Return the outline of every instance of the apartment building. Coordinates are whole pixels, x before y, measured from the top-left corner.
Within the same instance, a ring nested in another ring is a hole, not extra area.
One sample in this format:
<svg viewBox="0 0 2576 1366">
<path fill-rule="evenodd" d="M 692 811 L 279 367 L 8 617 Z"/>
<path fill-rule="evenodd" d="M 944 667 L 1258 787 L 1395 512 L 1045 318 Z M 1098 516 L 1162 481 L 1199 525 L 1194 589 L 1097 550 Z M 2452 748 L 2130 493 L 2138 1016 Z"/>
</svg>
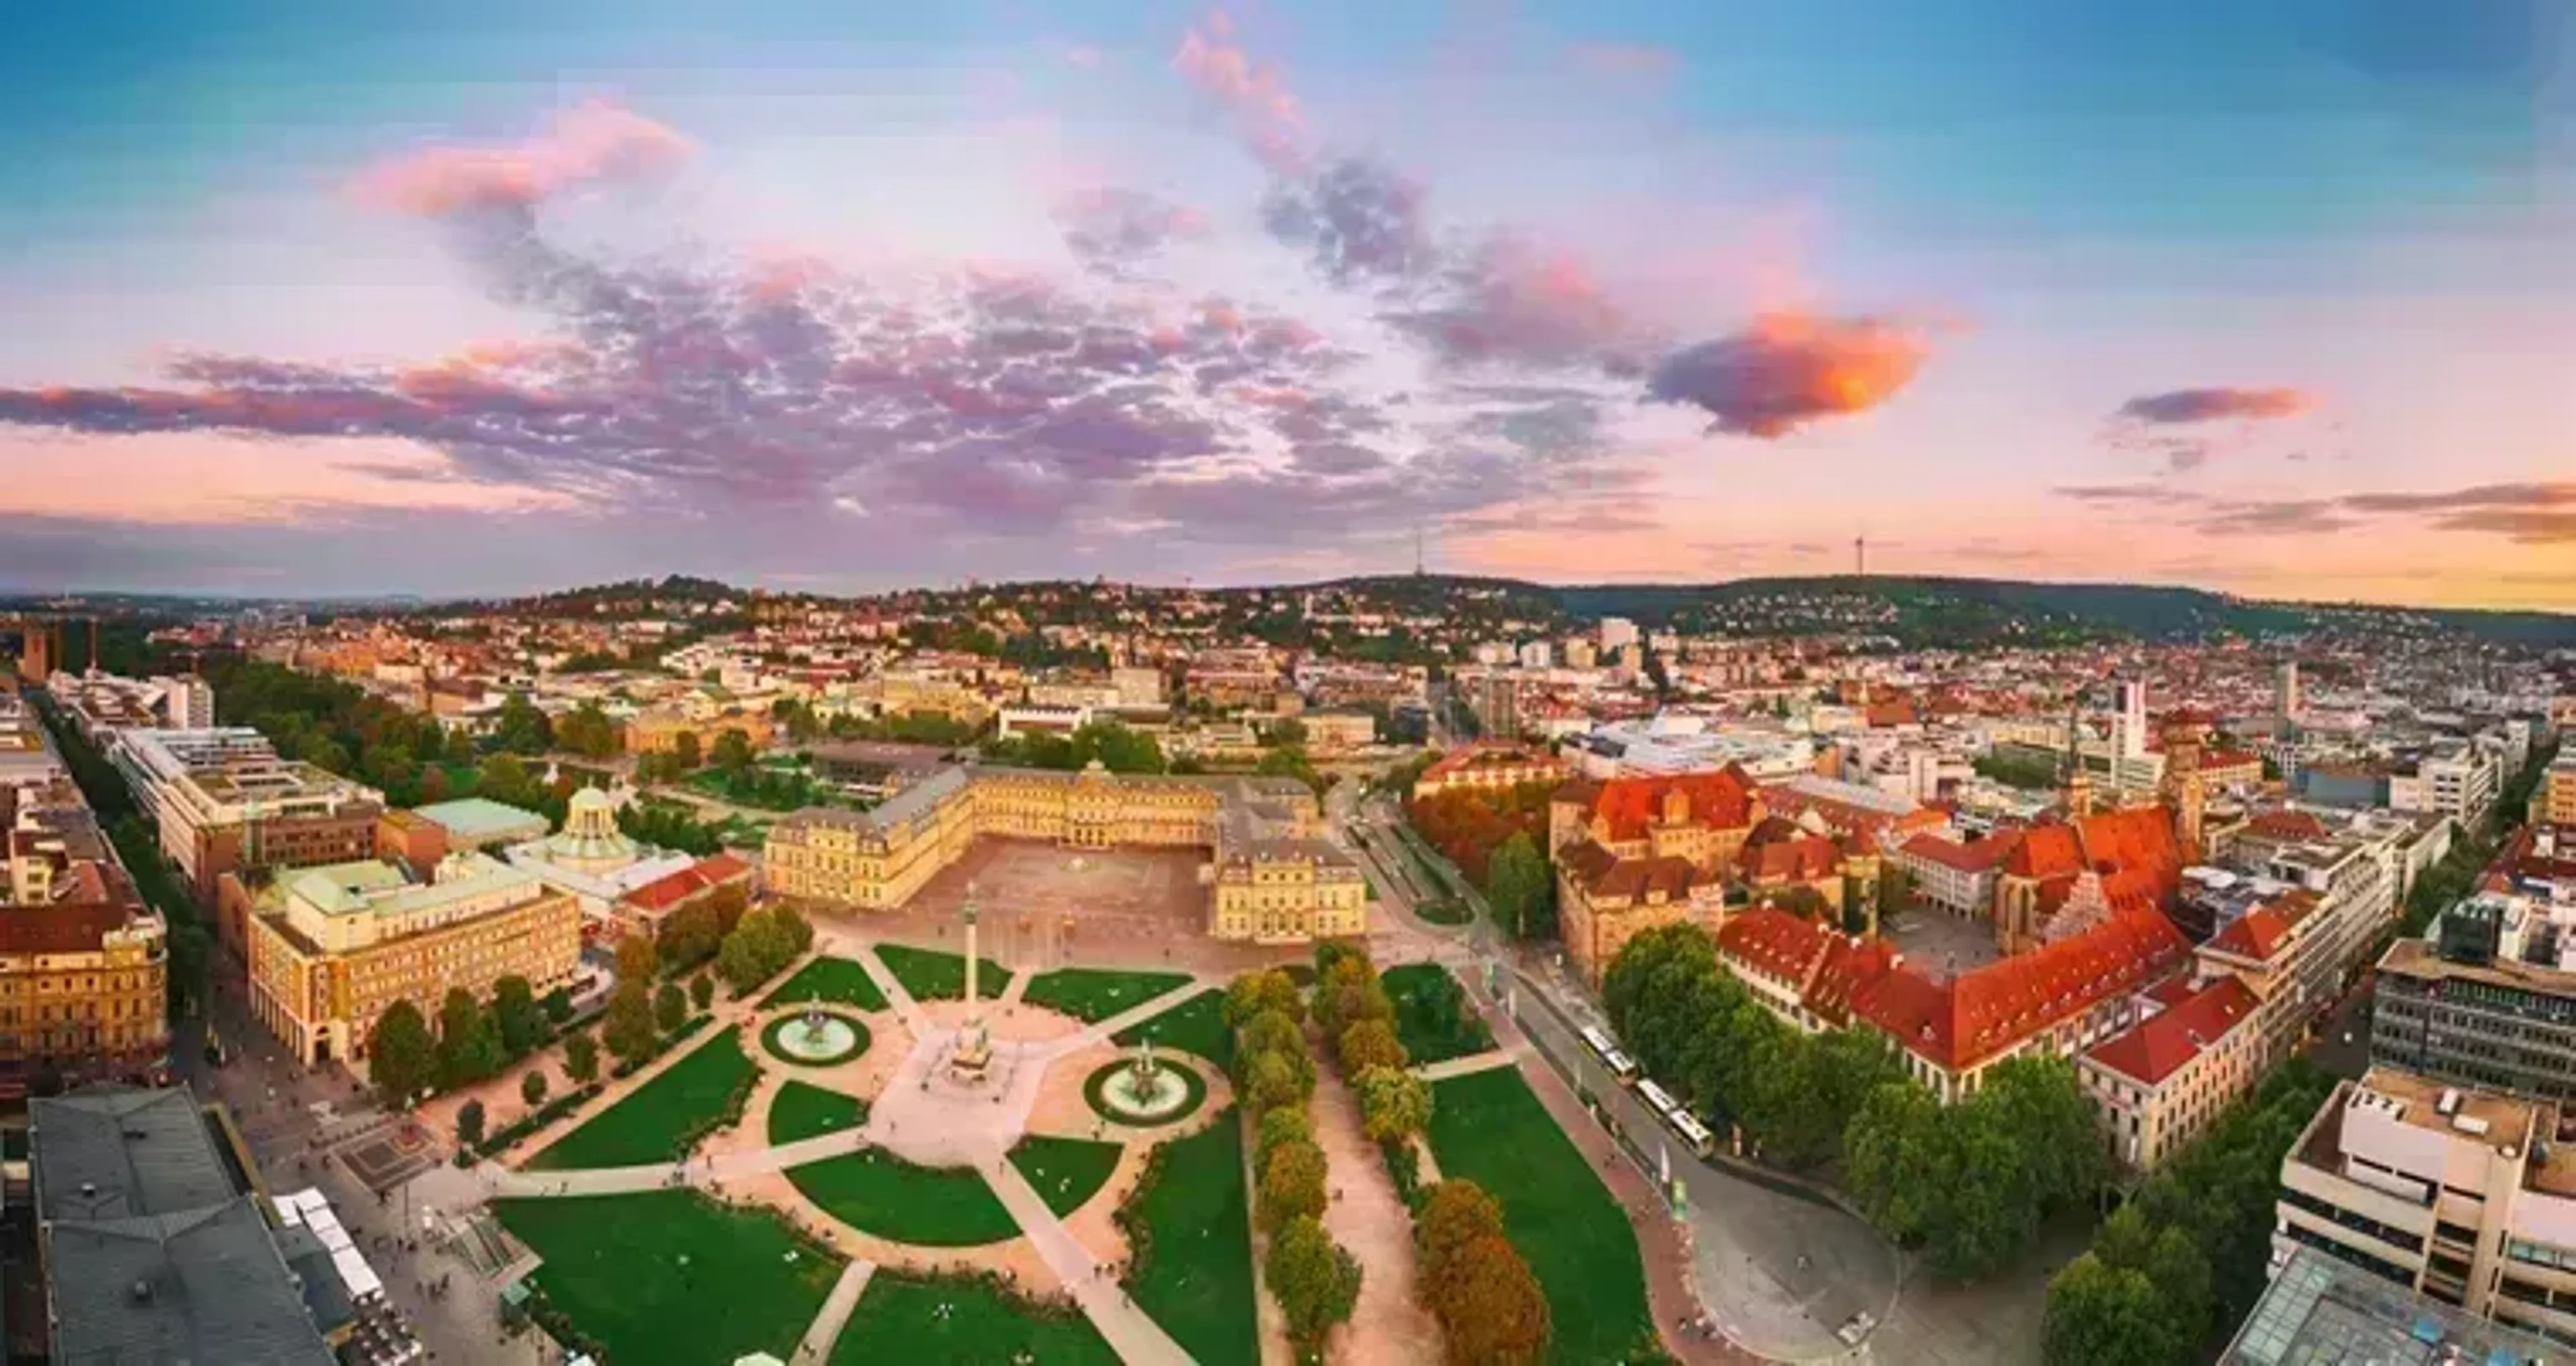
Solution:
<svg viewBox="0 0 2576 1366">
<path fill-rule="evenodd" d="M 2262 1003 L 2259 1023 L 2265 1067 L 2293 1053 L 2307 1027 L 2335 1004 L 2345 983 L 2396 916 L 2396 852 L 2389 842 L 2363 834 L 2347 833 L 2276 850 L 2255 875 L 2256 900 L 2196 951 L 2195 981 L 2205 982 L 2223 974 L 2236 976 Z"/>
<path fill-rule="evenodd" d="M 2083 1052 L 2075 1059 L 2079 1082 L 2096 1105 L 2114 1160 L 2130 1171 L 2149 1171 L 2196 1138 L 2262 1073 L 2262 1051 L 2255 1021 L 2260 1001 L 2234 976 L 2222 976 L 2194 988 L 2174 979 L 2142 995 L 2140 1022 Z"/>
<path fill-rule="evenodd" d="M 2464 740 L 2449 740 L 2429 749 L 2414 760 L 2411 768 L 2392 771 L 2388 778 L 2387 806 L 2401 813 L 2429 812 L 2445 815 L 2473 827 L 2484 818 L 2499 797 L 2505 777 L 2503 757 L 2490 746 Z"/>
<path fill-rule="evenodd" d="M 2283 1160 L 2272 1255 L 2276 1274 L 2303 1246 L 2475 1315 L 2576 1348 L 2576 1127 L 2555 1103 L 2454 1087 L 2396 1069 L 2375 1066 L 2358 1082 L 2340 1083 Z"/>
<path fill-rule="evenodd" d="M 1312 790 L 1293 778 L 1111 774 L 1096 761 L 1081 773 L 954 765 L 912 784 L 870 812 L 810 807 L 772 825 L 763 854 L 766 883 L 776 893 L 875 908 L 901 907 L 982 835 L 1041 840 L 1072 849 L 1205 847 L 1213 851 L 1206 929 L 1214 937 L 1282 943 L 1366 932 L 1366 889 L 1357 865 L 1318 837 L 1322 816 Z"/>
<path fill-rule="evenodd" d="M 121 732 L 108 754 L 142 807 L 156 821 L 161 849 L 202 905 L 214 905 L 221 875 L 239 868 L 304 867 L 369 857 L 374 845 L 376 821 L 384 809 L 382 794 L 308 764 L 281 759 L 260 733 L 245 727 L 197 730 L 133 730 Z"/>
<path fill-rule="evenodd" d="M 0 789 L 0 829 L 6 830 L 6 884 L 0 886 L 0 1090 L 20 1090 L 39 1074 L 72 1080 L 143 1080 L 167 1065 L 167 925 L 142 900 L 76 787 L 66 778 L 45 785 Z"/>
<path fill-rule="evenodd" d="M 460 988 L 486 998 L 501 976 L 524 976 L 538 996 L 571 983 L 579 959 L 581 916 L 574 896 L 548 888 L 537 875 L 481 853 L 458 853 L 442 861 L 428 882 L 414 882 L 396 865 L 369 860 L 306 869 L 282 877 L 259 896 L 249 916 L 252 1015 L 305 1064 L 363 1059 L 366 1040 L 382 1010 L 403 999 L 432 1014 L 449 990 Z"/>
<path fill-rule="evenodd" d="M 2546 769 L 2530 803 L 2530 818 L 2533 824 L 2576 825 L 2576 745 L 2569 745 L 2557 755 Z"/>
</svg>

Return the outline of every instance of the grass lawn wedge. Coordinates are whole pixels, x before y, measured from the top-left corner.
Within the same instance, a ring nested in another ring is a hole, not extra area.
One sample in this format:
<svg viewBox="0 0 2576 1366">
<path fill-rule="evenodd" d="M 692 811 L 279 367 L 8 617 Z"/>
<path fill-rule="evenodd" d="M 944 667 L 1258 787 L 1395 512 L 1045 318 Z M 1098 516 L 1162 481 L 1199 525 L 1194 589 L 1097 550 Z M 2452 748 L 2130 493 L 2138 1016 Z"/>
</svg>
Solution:
<svg viewBox="0 0 2576 1366">
<path fill-rule="evenodd" d="M 767 1124 L 768 1141 L 775 1147 L 830 1133 L 848 1132 L 865 1124 L 870 1110 L 865 1100 L 796 1080 L 787 1080 L 771 1102 Z"/>
<path fill-rule="evenodd" d="M 984 1366 L 988 1363 L 1030 1361 L 1046 1366 L 1116 1366 L 1120 1358 L 1076 1306 L 1027 1300 L 989 1275 L 922 1275 L 891 1270 L 876 1271 L 836 1342 L 829 1366 L 872 1366 L 897 1361 L 910 1366 Z"/>
<path fill-rule="evenodd" d="M 1113 1174 L 1124 1150 L 1121 1144 L 1077 1138 L 1029 1134 L 1008 1153 L 1009 1159 L 1057 1217 L 1069 1216 L 1096 1196 Z"/>
<path fill-rule="evenodd" d="M 963 999 L 966 990 L 963 955 L 894 944 L 876 946 L 877 956 L 916 1001 Z M 979 996 L 987 1002 L 1001 998 L 1013 975 L 989 957 L 981 959 L 977 987 Z"/>
<path fill-rule="evenodd" d="M 1193 979 L 1185 973 L 1064 968 L 1034 977 L 1021 998 L 1025 1003 L 1050 1009 L 1089 1023 L 1097 1023 L 1189 984 Z"/>
<path fill-rule="evenodd" d="M 756 1066 L 743 1051 L 739 1030 L 729 1029 L 701 1045 L 643 1085 L 541 1151 L 525 1165 L 536 1170 L 566 1170 L 644 1166 L 678 1160 L 685 1145 L 737 1105 L 756 1075 Z"/>
<path fill-rule="evenodd" d="M 1257 1366 L 1260 1357 L 1241 1131 L 1235 1111 L 1228 1111 L 1201 1133 L 1160 1145 L 1144 1179 L 1117 1216 L 1137 1252 L 1125 1286 L 1136 1302 L 1201 1366 Z"/>
<path fill-rule="evenodd" d="M 789 1181 L 820 1208 L 854 1228 L 890 1240 L 925 1247 L 969 1247 L 1001 1242 L 1020 1236 L 1015 1221 L 978 1172 L 971 1168 L 931 1168 L 914 1165 L 881 1149 L 871 1148 L 852 1154 L 831 1157 L 787 1169 Z"/>
<path fill-rule="evenodd" d="M 503 1200 L 492 1207 L 503 1226 L 544 1260 L 533 1278 L 550 1315 L 561 1315 L 575 1333 L 619 1366 L 703 1366 L 761 1352 L 788 1359 L 843 1268 L 841 1259 L 766 1210 L 726 1208 L 693 1191 L 671 1190 L 609 1196 Z"/>
<path fill-rule="evenodd" d="M 1205 1059 L 1225 1071 L 1232 1067 L 1234 1034 L 1224 1021 L 1225 992 L 1213 990 L 1194 997 L 1147 1020 L 1117 1032 L 1113 1041 L 1122 1049 L 1132 1049 L 1141 1042 L 1149 1040 L 1158 1048 L 1176 1049 Z"/>
<path fill-rule="evenodd" d="M 1490 1050 L 1496 1045 L 1490 1029 L 1478 1015 L 1464 988 L 1447 967 L 1434 963 L 1413 963 L 1390 968 L 1381 975 L 1381 982 L 1395 1008 L 1397 1035 L 1414 1065 L 1427 1065 Z"/>
<path fill-rule="evenodd" d="M 763 1009 L 812 1002 L 847 1005 L 865 1011 L 884 1011 L 890 1006 L 880 989 L 861 964 L 847 958 L 817 957 L 765 996 L 760 1003 Z"/>
<path fill-rule="evenodd" d="M 1620 1362 L 1652 1326 L 1639 1247 L 1624 1213 L 1583 1154 L 1558 1126 L 1516 1068 L 1500 1068 L 1436 1082 L 1429 1140 L 1442 1176 L 1473 1181 L 1501 1204 L 1507 1236 L 1525 1259 L 1549 1302 L 1554 1334 L 1553 1360 L 1567 1362 Z"/>
</svg>

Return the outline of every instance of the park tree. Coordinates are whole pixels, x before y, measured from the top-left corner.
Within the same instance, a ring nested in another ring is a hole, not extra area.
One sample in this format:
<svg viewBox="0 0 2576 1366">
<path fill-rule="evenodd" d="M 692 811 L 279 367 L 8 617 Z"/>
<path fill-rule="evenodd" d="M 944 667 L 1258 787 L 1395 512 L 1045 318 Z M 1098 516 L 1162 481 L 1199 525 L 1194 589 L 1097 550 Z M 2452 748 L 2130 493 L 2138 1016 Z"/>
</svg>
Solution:
<svg viewBox="0 0 2576 1366">
<path fill-rule="evenodd" d="M 585 701 L 555 725 L 555 738 L 562 748 L 587 758 L 602 759 L 615 755 L 619 748 L 618 728 L 596 701 Z"/>
<path fill-rule="evenodd" d="M 748 909 L 749 895 L 746 885 L 737 881 L 718 886 L 705 897 L 704 904 L 710 907 L 716 921 L 719 942 L 722 935 L 731 933 Z"/>
<path fill-rule="evenodd" d="M 469 1100 L 458 1110 L 455 1120 L 456 1139 L 460 1147 L 471 1148 L 480 1145 L 485 1135 L 486 1117 L 485 1108 L 480 1100 Z"/>
<path fill-rule="evenodd" d="M 674 971 L 683 971 L 713 957 L 719 950 L 725 930 L 720 923 L 718 910 L 709 897 L 684 904 L 666 918 L 655 939 L 657 960 Z"/>
<path fill-rule="evenodd" d="M 1848 1125 L 1845 1137 L 1847 1185 L 1875 1227 L 1884 1235 L 1903 1244 L 1918 1240 L 1935 1217 L 1930 1205 L 1937 1197 L 1936 1183 L 1943 1175 L 1935 1148 L 1942 1107 L 1928 1091 L 1909 1082 L 1889 1082 L 1871 1092 Z"/>
<path fill-rule="evenodd" d="M 1527 1364 L 1543 1360 L 1552 1329 L 1547 1302 L 1526 1264 L 1505 1236 L 1500 1208 L 1479 1186 L 1454 1178 L 1429 1187 L 1416 1223 L 1417 1297 L 1442 1325 L 1448 1348 L 1447 1359 L 1458 1366 L 1486 1366 L 1490 1363 Z"/>
<path fill-rule="evenodd" d="M 1242 1087 L 1245 1097 L 1255 1113 L 1265 1113 L 1277 1107 L 1300 1105 L 1311 1091 L 1311 1062 L 1302 1055 L 1273 1050 L 1252 1055 L 1247 1065 Z M 1302 1060 L 1307 1067 L 1302 1076 L 1298 1065 Z"/>
<path fill-rule="evenodd" d="M 682 730 L 674 738 L 671 756 L 679 772 L 683 774 L 696 769 L 704 762 L 701 743 L 696 733 L 690 730 Z"/>
<path fill-rule="evenodd" d="M 440 1009 L 437 1060 L 438 1082 L 442 1089 L 451 1089 L 487 1079 L 500 1069 L 503 1054 L 490 1014 L 461 986 L 448 991 Z"/>
<path fill-rule="evenodd" d="M 2189 1358 L 2175 1353 L 2175 1338 L 2162 1299 L 2145 1271 L 2111 1265 L 2089 1251 L 2060 1270 L 2049 1283 L 2042 1335 L 2042 1357 L 2049 1366 L 2172 1366 Z"/>
<path fill-rule="evenodd" d="M 522 1057 L 544 1040 L 548 1027 L 547 1017 L 534 998 L 531 985 L 523 975 L 511 974 L 499 978 L 494 985 L 492 1013 L 503 1055 L 512 1059 Z"/>
<path fill-rule="evenodd" d="M 651 939 L 639 934 L 627 934 L 618 939 L 615 950 L 615 964 L 616 974 L 621 983 L 630 980 L 640 983 L 649 983 L 658 975 L 659 959 L 657 948 Z"/>
<path fill-rule="evenodd" d="M 780 949 L 779 966 L 810 950 L 814 936 L 812 925 L 792 903 L 782 902 L 770 908 L 768 912 Z"/>
<path fill-rule="evenodd" d="M 713 1003 L 715 985 L 712 976 L 705 972 L 701 972 L 691 979 L 689 990 L 691 1002 L 695 1010 L 702 1012 L 709 1010 Z"/>
<path fill-rule="evenodd" d="M 1288 1220 L 1302 1215 L 1320 1217 L 1326 1207 L 1328 1171 L 1325 1154 L 1315 1142 L 1289 1142 L 1277 1145 L 1261 1169 L 1256 1187 L 1255 1210 L 1257 1222 L 1265 1232 L 1276 1233 Z"/>
<path fill-rule="evenodd" d="M 1366 1134 L 1374 1141 L 1382 1143 L 1419 1134 L 1427 1128 L 1433 1105 L 1431 1090 L 1420 1078 L 1400 1068 L 1374 1068 L 1357 1074 L 1356 1092 Z"/>
<path fill-rule="evenodd" d="M 564 1066 L 567 1076 L 578 1085 L 586 1086 L 597 1080 L 599 1073 L 599 1045 L 594 1036 L 587 1031 L 572 1033 L 564 1040 Z"/>
<path fill-rule="evenodd" d="M 1364 1019 L 1349 1024 L 1338 1038 L 1337 1057 L 1345 1076 L 1358 1076 L 1373 1070 L 1402 1070 L 1408 1061 L 1406 1053 L 1393 1028 L 1386 1020 Z"/>
<path fill-rule="evenodd" d="M 529 1108 L 533 1109 L 542 1105 L 548 1092 L 548 1079 L 542 1067 L 531 1067 L 523 1076 L 520 1088 L 523 1101 Z"/>
<path fill-rule="evenodd" d="M 750 769 L 757 760 L 757 755 L 747 733 L 739 727 L 728 727 L 719 734 L 710 754 L 710 761 L 718 768 L 729 774 L 740 774 Z"/>
<path fill-rule="evenodd" d="M 1543 907 L 1553 894 L 1547 865 L 1534 840 L 1527 832 L 1514 833 L 1497 848 L 1489 861 L 1486 879 L 1487 896 L 1500 927 L 1515 938 L 1528 939 L 1540 936 L 1543 919 L 1551 929 L 1553 917 Z"/>
<path fill-rule="evenodd" d="M 1991 1069 L 1967 1108 L 1997 1111 L 1996 1127 L 2018 1139 L 2033 1199 L 2042 1206 L 2062 1208 L 2091 1199 L 2107 1176 L 2108 1159 L 2100 1138 L 2096 1108 L 2084 1093 L 2072 1068 L 2064 1059 L 2027 1057 L 2008 1060 Z"/>
<path fill-rule="evenodd" d="M 676 1032 L 688 1017 L 688 1003 L 684 990 L 677 982 L 664 982 L 653 997 L 653 1013 L 656 1025 L 664 1034 Z"/>
<path fill-rule="evenodd" d="M 1287 1104 L 1263 1113 L 1256 1129 L 1255 1170 L 1265 1168 L 1272 1152 L 1282 1144 L 1291 1142 L 1314 1143 L 1310 1117 L 1304 1108 Z"/>
<path fill-rule="evenodd" d="M 1362 1277 L 1361 1269 L 1349 1252 L 1333 1242 L 1316 1216 L 1305 1216 L 1288 1221 L 1274 1236 L 1264 1267 L 1270 1288 L 1288 1322 L 1292 1337 L 1309 1349 L 1318 1348 L 1332 1327 L 1348 1321 L 1355 1307 Z"/>
<path fill-rule="evenodd" d="M 1251 1017 L 1242 1023 L 1238 1032 L 1238 1057 L 1253 1056 L 1276 1051 L 1302 1053 L 1305 1049 L 1304 1035 L 1299 1025 L 1289 1016 L 1276 1010 L 1266 1010 Z"/>
<path fill-rule="evenodd" d="M 1241 974 L 1230 983 L 1223 1017 L 1228 1024 L 1239 1026 L 1262 1011 L 1278 1011 L 1294 1023 L 1305 1019 L 1305 1004 L 1298 986 L 1286 973 L 1274 970 Z"/>
<path fill-rule="evenodd" d="M 1680 964 L 1686 974 L 1693 970 L 1718 973 L 1712 938 L 1696 925 L 1684 922 L 1648 929 L 1629 940 L 1615 957 L 1604 978 L 1602 997 L 1614 1031 L 1624 1040 L 1631 1035 L 1640 1006 L 1647 1004 L 1665 969 Z"/>
<path fill-rule="evenodd" d="M 625 978 L 618 983 L 609 1000 L 602 1027 L 603 1042 L 611 1053 L 630 1065 L 639 1064 L 651 1055 L 656 1045 L 657 1038 L 647 984 L 641 978 Z"/>
<path fill-rule="evenodd" d="M 389 1109 L 401 1110 L 432 1083 L 437 1069 L 437 1045 L 419 1008 L 406 998 L 388 1005 L 371 1027 L 367 1047 L 370 1076 L 380 1101 Z"/>
<path fill-rule="evenodd" d="M 506 753 L 529 755 L 545 754 L 552 746 L 552 726 L 544 712 L 531 703 L 524 693 L 514 691 L 505 700 L 495 717 L 492 738 L 495 748 Z"/>
</svg>

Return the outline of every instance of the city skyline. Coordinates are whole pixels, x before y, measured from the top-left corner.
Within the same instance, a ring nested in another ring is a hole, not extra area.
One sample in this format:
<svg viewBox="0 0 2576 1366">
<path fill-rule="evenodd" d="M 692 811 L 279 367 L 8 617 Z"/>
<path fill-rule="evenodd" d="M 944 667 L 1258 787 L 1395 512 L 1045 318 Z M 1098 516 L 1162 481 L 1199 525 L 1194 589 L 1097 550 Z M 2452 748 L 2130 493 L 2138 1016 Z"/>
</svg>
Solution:
<svg viewBox="0 0 2576 1366">
<path fill-rule="evenodd" d="M 1431 568 L 1560 583 L 1846 573 L 1865 534 L 1873 573 L 2184 583 L 2261 597 L 2551 608 L 2576 603 L 2576 404 L 2557 375 L 2576 340 L 2575 29 L 2540 3 L 2286 5 L 2258 19 L 2199 3 L 2065 24 L 2012 0 L 1795 19 L 1667 6 L 1010 6 L 836 24 L 760 3 L 708 22 L 679 6 L 458 8 L 378 22 L 315 7 L 253 27 L 107 7 L 28 18 L 0 67 L 0 147 L 23 190 L 1 214 L 0 417 L 0 587 L 469 596 L 677 573 L 821 592 L 1058 576 L 1233 584 L 1407 571 L 1427 538 Z"/>
</svg>

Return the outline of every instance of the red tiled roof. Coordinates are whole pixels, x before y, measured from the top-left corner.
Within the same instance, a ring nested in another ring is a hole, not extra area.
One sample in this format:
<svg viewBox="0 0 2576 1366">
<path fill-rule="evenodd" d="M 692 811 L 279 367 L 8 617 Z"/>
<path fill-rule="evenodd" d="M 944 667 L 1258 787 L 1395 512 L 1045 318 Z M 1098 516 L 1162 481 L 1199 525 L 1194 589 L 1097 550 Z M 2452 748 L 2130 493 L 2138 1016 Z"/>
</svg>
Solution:
<svg viewBox="0 0 2576 1366">
<path fill-rule="evenodd" d="M 2207 753 L 2201 758 L 2200 766 L 2203 771 L 2233 769 L 2249 767 L 2259 768 L 2261 761 L 2259 756 L 2250 752 L 2238 750 L 2219 750 Z"/>
<path fill-rule="evenodd" d="M 2211 939 L 2206 947 L 2235 956 L 2260 961 L 2269 961 L 2286 942 L 2297 925 L 2315 910 L 2320 901 L 2312 892 L 2294 890 L 2252 908 Z"/>
<path fill-rule="evenodd" d="M 1687 798 L 1691 823 L 1709 829 L 1737 829 L 1752 824 L 1752 784 L 1739 767 L 1731 765 L 1715 772 L 1613 778 L 1602 783 L 1592 797 L 1591 815 L 1608 822 L 1610 840 L 1622 842 L 1643 838 L 1650 824 L 1660 819 L 1667 793 L 1678 790 Z"/>
<path fill-rule="evenodd" d="M 2045 824 L 2030 827 L 2008 855 L 2003 872 L 2015 877 L 2043 880 L 2079 873 L 2086 866 L 2082 843 L 2072 827 L 2060 824 Z"/>
<path fill-rule="evenodd" d="M 2252 1015 L 2259 1001 L 2234 975 L 2224 975 L 2135 1027 L 2094 1047 L 2086 1056 L 2094 1062 L 2149 1086 L 2158 1085 Z"/>
<path fill-rule="evenodd" d="M 1714 936 L 1721 954 L 1774 976 L 1785 978 L 1804 987 L 1819 959 L 1837 937 L 1805 918 L 1770 906 L 1759 906 L 1730 917 Z"/>
<path fill-rule="evenodd" d="M 2117 994 L 2144 989 L 2183 964 L 2189 957 L 2189 942 L 2160 911 L 2121 912 L 2085 932 L 1936 984 L 1917 972 L 1900 967 L 1852 992 L 1851 1011 L 1894 1037 L 1903 1046 L 1954 1073 L 1975 1066 Z"/>
<path fill-rule="evenodd" d="M 2328 829 L 2319 818 L 2310 812 L 2290 810 L 2263 811 L 2248 821 L 2249 832 L 2266 839 L 2285 842 L 2319 839 L 2327 835 Z"/>
<path fill-rule="evenodd" d="M 1434 784 L 1472 769 L 1495 769 L 1519 767 L 1533 767 L 1561 773 L 1566 768 L 1563 760 L 1548 752 L 1517 745 L 1478 744 L 1449 752 L 1436 761 L 1420 775 L 1416 782 L 1428 780 Z"/>
<path fill-rule="evenodd" d="M 1918 834 L 1900 847 L 1904 854 L 1966 874 L 1989 872 L 2004 862 L 2021 840 L 2017 832 L 1999 832 L 1987 838 L 1963 843 L 1932 834 Z"/>
<path fill-rule="evenodd" d="M 748 873 L 750 865 L 730 853 L 721 853 L 632 890 L 621 899 L 627 904 L 648 912 L 669 910 L 715 887 Z"/>
<path fill-rule="evenodd" d="M 1830 937 L 1825 953 L 1802 997 L 1804 1007 L 1831 1027 L 1839 1028 L 1849 1023 L 1851 995 L 1863 986 L 1876 981 L 1893 970 L 1896 953 L 1884 940 L 1860 940 L 1836 936 Z"/>
<path fill-rule="evenodd" d="M 1832 841 L 1820 836 L 1802 835 L 1795 838 L 1756 844 L 1748 843 L 1739 854 L 1739 863 L 1746 879 L 1756 882 L 1788 881 L 1811 882 L 1832 874 L 1839 864 L 1841 852 Z"/>
<path fill-rule="evenodd" d="M 2174 834 L 2171 815 L 2161 806 L 2123 808 L 2079 818 L 2075 823 L 2088 867 L 2105 871 L 2126 871 L 2144 876 L 2159 906 L 2178 892 L 2184 857 Z"/>
</svg>

